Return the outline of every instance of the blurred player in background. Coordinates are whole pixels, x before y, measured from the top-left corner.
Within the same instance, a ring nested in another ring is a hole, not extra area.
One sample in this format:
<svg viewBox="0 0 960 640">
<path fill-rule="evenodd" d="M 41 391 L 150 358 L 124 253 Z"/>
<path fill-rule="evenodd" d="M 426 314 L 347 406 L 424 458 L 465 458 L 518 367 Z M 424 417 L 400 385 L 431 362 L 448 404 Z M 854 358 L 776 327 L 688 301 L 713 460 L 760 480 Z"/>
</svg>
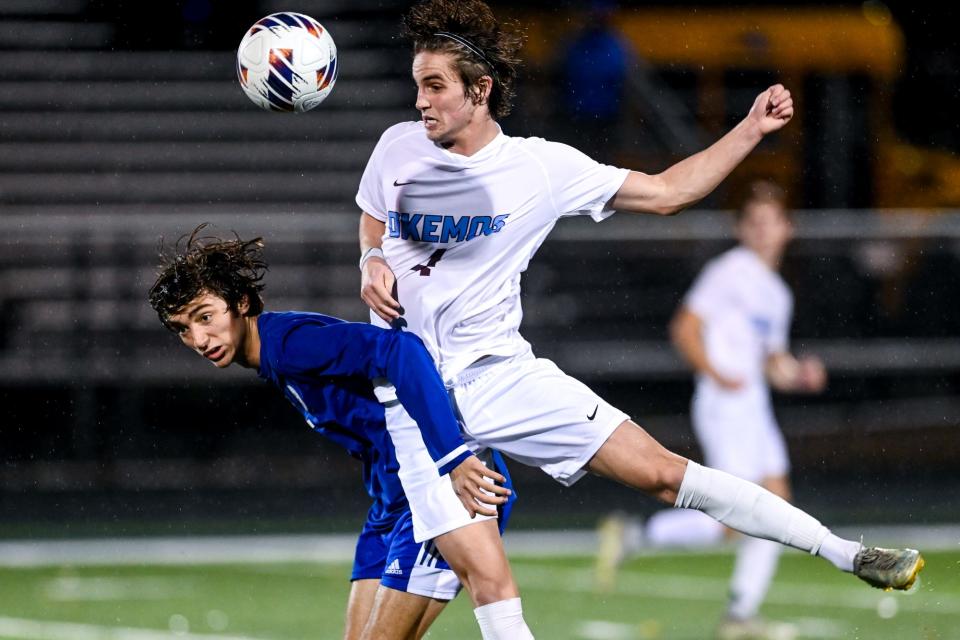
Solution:
<svg viewBox="0 0 960 640">
<path fill-rule="evenodd" d="M 770 181 L 754 181 L 735 221 L 739 245 L 707 263 L 671 322 L 671 339 L 681 355 L 696 373 L 696 389 L 692 403 L 693 426 L 707 465 L 759 484 L 785 500 L 791 500 L 788 457 L 784 439 L 774 417 L 768 384 L 785 393 L 818 393 L 826 386 L 826 372 L 821 361 L 812 355 L 797 360 L 790 352 L 788 338 L 793 306 L 792 293 L 778 273 L 785 248 L 793 236 L 793 227 L 783 190 Z M 656 513 L 644 527 L 615 513 L 601 525 L 601 544 L 598 559 L 598 581 L 602 588 L 611 588 L 617 566 L 632 552 L 643 547 L 681 546 L 688 547 L 717 544 L 729 530 L 698 511 L 672 510 Z M 770 541 L 747 537 L 739 543 L 726 618 L 717 631 L 722 640 L 745 638 L 790 638 L 797 633 L 786 624 L 764 621 L 756 616 L 772 580 L 782 547 Z"/>
<path fill-rule="evenodd" d="M 816 554 L 874 584 L 899 588 L 909 587 L 923 563 L 917 551 L 864 549 L 859 542 L 840 539 L 815 519 L 765 489 L 724 472 L 704 467 L 666 450 L 635 422 L 549 361 L 535 358 L 529 344 L 520 335 L 520 276 L 556 221 L 570 215 L 588 215 L 599 222 L 617 211 L 672 215 L 706 197 L 765 136 L 782 128 L 794 114 L 790 92 L 777 84 L 759 94 L 745 119 L 713 145 L 654 176 L 599 164 L 572 147 L 539 139 L 506 136 L 495 121 L 510 112 L 522 36 L 502 25 L 481 0 L 427 0 L 412 7 L 404 19 L 405 32 L 414 44 L 412 71 L 421 121 L 396 124 L 383 133 L 368 162 L 359 187 L 362 296 L 380 323 L 402 323 L 424 340 L 452 393 L 467 437 L 541 470 L 568 486 L 590 471 L 644 492 L 677 507 L 699 509 L 732 528 Z M 485 622 L 493 628 L 521 612 L 519 600 L 486 611 Z"/>
<path fill-rule="evenodd" d="M 467 587 L 482 594 L 490 571 L 513 584 L 500 543 L 497 521 L 504 527 L 511 507 L 508 488 L 492 484 L 491 478 L 509 484 L 504 463 L 496 452 L 484 451 L 491 470 L 465 447 L 441 380 L 421 342 L 412 334 L 344 321 L 315 313 L 263 311 L 261 280 L 266 269 L 260 238 L 249 241 L 199 237 L 203 224 L 193 232 L 182 252 L 168 258 L 148 297 L 164 326 L 179 335 L 183 343 L 222 369 L 232 364 L 256 369 L 260 377 L 276 385 L 312 427 L 363 462 L 364 485 L 374 501 L 357 544 L 346 623 L 345 639 L 408 640 L 421 637 L 445 605 L 459 591 L 461 574 Z M 435 540 L 416 540 L 414 532 L 423 516 L 412 512 L 401 483 L 404 473 L 394 443 L 418 441 L 440 482 L 434 484 L 430 501 L 459 504 L 450 532 L 439 532 Z M 413 437 L 387 431 L 383 407 L 374 395 L 371 378 L 388 378 L 396 387 L 401 402 L 386 410 L 410 411 Z M 502 506 L 500 518 L 492 503 Z M 457 567 L 456 575 L 444 558 Z"/>
</svg>

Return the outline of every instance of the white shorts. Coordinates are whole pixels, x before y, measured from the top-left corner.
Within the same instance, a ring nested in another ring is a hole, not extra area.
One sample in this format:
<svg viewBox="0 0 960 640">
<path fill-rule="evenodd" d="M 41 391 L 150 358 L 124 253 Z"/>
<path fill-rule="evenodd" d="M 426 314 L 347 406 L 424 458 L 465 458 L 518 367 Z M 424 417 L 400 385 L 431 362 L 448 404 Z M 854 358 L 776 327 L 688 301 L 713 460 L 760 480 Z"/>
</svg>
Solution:
<svg viewBox="0 0 960 640">
<path fill-rule="evenodd" d="M 398 475 L 408 501 L 412 515 L 414 541 L 423 542 L 464 526 L 496 517 L 478 515 L 472 519 L 454 491 L 449 474 L 440 476 L 436 463 L 429 454 L 418 426 L 398 401 L 385 402 L 385 411 L 387 427 L 393 442 L 399 466 Z M 472 447 L 476 452 L 479 447 Z"/>
<path fill-rule="evenodd" d="M 746 395 L 741 393 L 705 392 L 698 389 L 694 396 L 692 404 L 693 427 L 704 456 L 704 461 L 707 466 L 718 469 L 755 483 L 770 477 L 786 476 L 789 472 L 789 459 L 783 435 L 776 422 L 768 397 L 761 394 Z"/>
<path fill-rule="evenodd" d="M 498 450 L 505 455 L 526 465 L 538 467 L 563 485 L 570 486 L 586 474 L 584 467 L 618 426 L 629 418 L 626 414 L 610 405 L 582 383 L 564 373 L 550 360 L 534 358 L 528 355 L 508 359 L 490 358 L 470 368 L 460 375 L 451 390 L 468 445 L 478 444 Z"/>
<path fill-rule="evenodd" d="M 452 600 L 461 589 L 461 584 L 455 573 L 439 552 L 433 539 L 420 543 L 414 541 L 413 516 L 410 509 L 405 509 L 396 515 L 391 527 L 380 519 L 381 514 L 377 510 L 375 518 L 368 517 L 357 543 L 351 580 L 376 579 L 387 588 L 435 599 Z M 480 454 L 484 463 L 507 477 L 507 485 L 511 486 L 509 473 L 499 455 L 493 456 L 491 449 Z M 512 497 L 508 502 L 498 508 L 499 518 L 498 525 L 501 536 L 509 522 L 515 502 Z"/>
</svg>

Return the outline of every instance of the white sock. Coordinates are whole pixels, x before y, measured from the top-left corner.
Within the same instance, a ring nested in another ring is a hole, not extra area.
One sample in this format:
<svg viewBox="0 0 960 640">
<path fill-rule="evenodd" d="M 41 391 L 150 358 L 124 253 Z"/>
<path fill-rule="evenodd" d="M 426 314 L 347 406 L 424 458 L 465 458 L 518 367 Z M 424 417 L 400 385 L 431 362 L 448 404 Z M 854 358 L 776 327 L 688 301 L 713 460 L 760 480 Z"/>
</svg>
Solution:
<svg viewBox="0 0 960 640">
<path fill-rule="evenodd" d="M 517 597 L 477 607 L 474 611 L 477 620 L 480 627 L 483 640 L 533 640 L 534 637 L 525 622 L 522 613 L 521 599 Z"/>
<path fill-rule="evenodd" d="M 655 548 L 660 547 L 678 546 L 685 547 L 704 547 L 719 543 L 723 539 L 724 527 L 718 521 L 699 511 L 687 509 L 671 509 L 657 512 L 647 521 L 646 530 L 646 543 Z"/>
<path fill-rule="evenodd" d="M 863 547 L 860 542 L 847 540 L 838 537 L 831 533 L 828 534 L 821 544 L 818 554 L 829 561 L 841 570 L 848 572 L 852 572 L 854 559 L 856 555 Z"/>
<path fill-rule="evenodd" d="M 829 531 L 814 518 L 763 488 L 724 472 L 702 466 L 692 461 L 688 461 L 687 468 L 675 503 L 675 507 L 699 509 L 729 527 L 751 536 L 775 541 L 814 554 L 818 552 Z"/>
<path fill-rule="evenodd" d="M 756 616 L 772 581 L 783 546 L 774 542 L 757 538 L 748 537 L 743 539 L 738 548 L 734 572 L 730 583 L 731 597 L 728 607 L 728 616 L 735 619 L 744 620 Z"/>
</svg>

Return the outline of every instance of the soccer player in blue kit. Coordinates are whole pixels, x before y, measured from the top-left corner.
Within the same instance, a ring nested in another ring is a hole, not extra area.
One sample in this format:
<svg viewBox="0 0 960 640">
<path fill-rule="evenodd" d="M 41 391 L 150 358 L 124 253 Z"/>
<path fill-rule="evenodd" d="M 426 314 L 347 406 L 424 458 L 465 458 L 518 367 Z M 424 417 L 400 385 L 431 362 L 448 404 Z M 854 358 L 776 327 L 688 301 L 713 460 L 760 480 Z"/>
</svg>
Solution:
<svg viewBox="0 0 960 640">
<path fill-rule="evenodd" d="M 419 639 L 463 583 L 480 606 L 489 591 L 486 564 L 510 573 L 499 538 L 514 499 L 503 460 L 492 450 L 483 451 L 490 469 L 465 446 L 443 385 L 427 351 L 413 334 L 345 321 L 316 313 L 263 311 L 261 280 L 266 269 L 260 238 L 248 241 L 201 237 L 202 225 L 192 233 L 181 253 L 167 259 L 148 297 L 164 326 L 178 334 L 182 342 L 221 369 L 233 364 L 256 369 L 260 377 L 276 385 L 312 427 L 362 461 L 365 488 L 374 501 L 357 544 L 345 634 L 345 639 Z M 384 406 L 376 399 L 371 379 L 388 379 L 396 388 L 399 401 L 419 427 L 419 436 L 440 478 L 450 478 L 442 486 L 462 503 L 463 518 L 449 531 L 431 540 L 416 541 L 413 533 L 415 517 L 401 484 L 402 471 L 384 419 Z"/>
</svg>

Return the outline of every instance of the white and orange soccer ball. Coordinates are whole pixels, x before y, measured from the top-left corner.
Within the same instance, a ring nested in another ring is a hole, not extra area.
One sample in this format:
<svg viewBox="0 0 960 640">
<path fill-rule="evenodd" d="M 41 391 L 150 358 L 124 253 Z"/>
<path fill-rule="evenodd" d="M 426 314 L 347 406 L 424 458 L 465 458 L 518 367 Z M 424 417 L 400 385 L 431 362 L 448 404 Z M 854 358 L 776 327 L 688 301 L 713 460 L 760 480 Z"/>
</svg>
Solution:
<svg viewBox="0 0 960 640">
<path fill-rule="evenodd" d="M 319 105 L 332 92 L 337 76 L 337 50 L 331 34 L 317 21 L 306 15 L 290 12 L 270 14 L 256 22 L 243 37 L 237 52 L 237 73 L 243 91 L 256 105 L 266 110 L 288 112 L 305 112 Z"/>
</svg>

